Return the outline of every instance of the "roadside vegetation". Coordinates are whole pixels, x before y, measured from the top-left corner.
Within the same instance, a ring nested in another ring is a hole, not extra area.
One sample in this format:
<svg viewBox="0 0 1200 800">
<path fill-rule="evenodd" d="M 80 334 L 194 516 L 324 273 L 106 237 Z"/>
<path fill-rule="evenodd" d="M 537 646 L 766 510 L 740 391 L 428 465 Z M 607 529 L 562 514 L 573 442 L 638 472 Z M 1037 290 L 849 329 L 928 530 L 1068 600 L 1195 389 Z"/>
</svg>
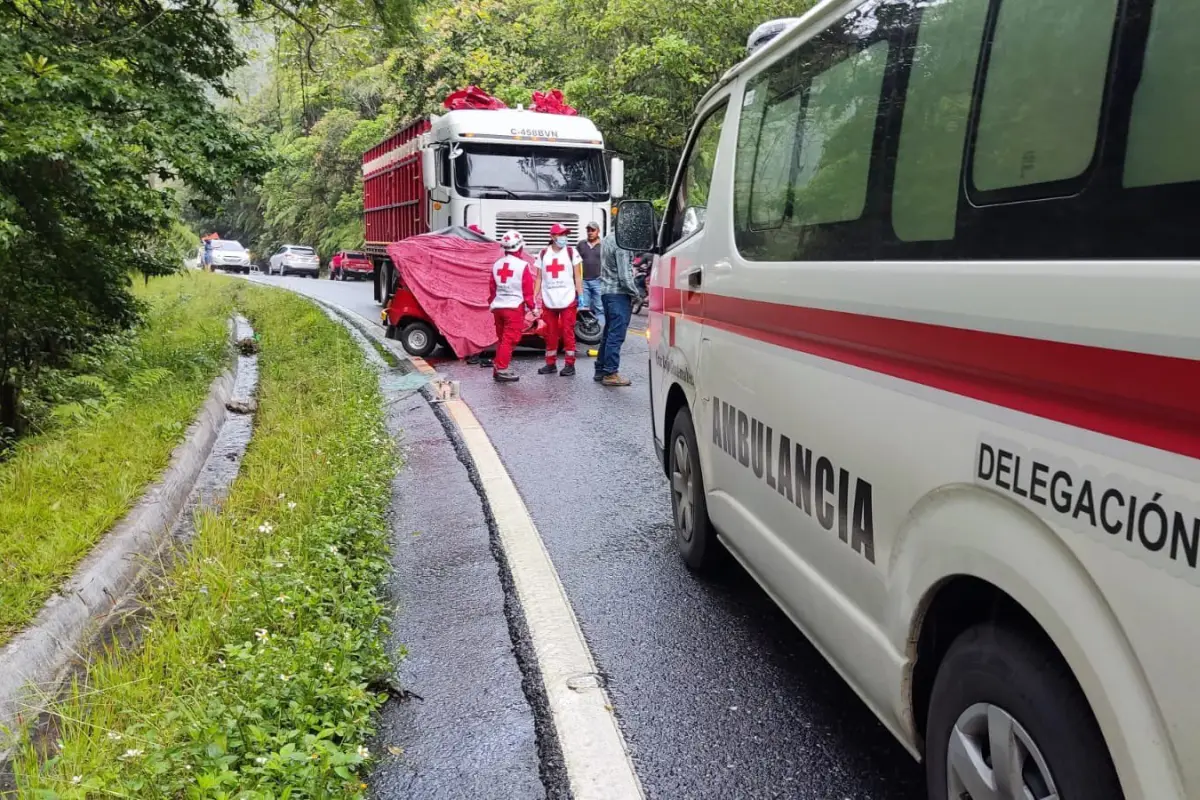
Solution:
<svg viewBox="0 0 1200 800">
<path fill-rule="evenodd" d="M 231 350 L 228 325 L 236 287 L 197 273 L 140 284 L 133 294 L 145 305 L 144 323 L 127 332 L 107 335 L 60 370 L 46 371 L 29 396 L 30 415 L 42 432 L 23 439 L 0 465 L 0 645 L 28 622 L 98 541 L 131 507 L 167 466 L 172 451 L 197 413 L 212 381 L 227 364 Z"/>
<path fill-rule="evenodd" d="M 209 797 L 267 798 L 360 796 L 362 766 L 379 755 L 365 750 L 382 697 L 370 682 L 389 673 L 378 589 L 388 569 L 384 520 L 395 459 L 383 423 L 377 379 L 348 333 L 308 301 L 286 292 L 236 282 L 236 305 L 252 322 L 260 338 L 260 390 L 254 435 L 229 498 L 218 513 L 201 516 L 191 554 L 175 564 L 151 597 L 137 648 L 107 653 L 56 710 L 56 730 L 42 742 L 26 746 L 17 764 L 18 785 L 31 796 L 67 798 L 114 796 L 146 798 Z M 206 291 L 223 295 L 232 279 L 213 277 L 203 282 Z"/>
<path fill-rule="evenodd" d="M 442 99 L 455 90 L 474 83 L 512 106 L 530 103 L 533 91 L 561 87 L 568 102 L 599 125 L 607 146 L 625 158 L 628 196 L 649 199 L 665 198 L 698 101 L 727 68 L 743 58 L 749 33 L 765 20 L 802 14 L 815 0 L 695 0 L 685 3 L 648 0 L 597 3 L 584 0 L 427 0 L 415 5 L 411 27 L 394 45 L 372 25 L 283 24 L 262 31 L 264 46 L 253 70 L 239 74 L 233 83 L 243 101 L 237 112 L 245 126 L 269 142 L 276 159 L 260 182 L 248 179 L 218 210 L 191 208 L 189 218 L 202 232 L 218 231 L 264 254 L 287 242 L 316 246 L 324 258 L 341 249 L 363 246 L 361 153 L 408 120 L 429 112 L 442 113 Z"/>
</svg>

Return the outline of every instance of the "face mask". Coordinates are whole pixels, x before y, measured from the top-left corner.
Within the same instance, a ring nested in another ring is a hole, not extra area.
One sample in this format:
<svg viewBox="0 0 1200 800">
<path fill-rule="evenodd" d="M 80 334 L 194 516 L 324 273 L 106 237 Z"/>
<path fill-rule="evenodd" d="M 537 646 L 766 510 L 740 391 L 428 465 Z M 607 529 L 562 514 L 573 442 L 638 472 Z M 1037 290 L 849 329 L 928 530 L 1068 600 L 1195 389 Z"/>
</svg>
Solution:
<svg viewBox="0 0 1200 800">
<path fill-rule="evenodd" d="M 567 238 L 563 236 L 559 236 L 554 239 L 554 243 L 557 247 L 561 248 L 565 246 L 567 242 Z"/>
</svg>

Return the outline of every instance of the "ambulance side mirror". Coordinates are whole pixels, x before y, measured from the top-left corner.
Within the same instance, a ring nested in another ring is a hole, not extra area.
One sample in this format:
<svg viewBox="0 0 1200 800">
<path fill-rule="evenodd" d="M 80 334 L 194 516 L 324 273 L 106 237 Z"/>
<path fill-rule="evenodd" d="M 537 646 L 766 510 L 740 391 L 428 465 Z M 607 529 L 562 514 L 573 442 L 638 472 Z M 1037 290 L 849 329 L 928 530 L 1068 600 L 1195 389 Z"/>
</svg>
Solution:
<svg viewBox="0 0 1200 800">
<path fill-rule="evenodd" d="M 655 251 L 655 215 L 653 206 L 649 201 L 635 200 L 627 200 L 620 203 L 614 229 L 617 246 L 622 249 L 636 253 Z"/>
</svg>

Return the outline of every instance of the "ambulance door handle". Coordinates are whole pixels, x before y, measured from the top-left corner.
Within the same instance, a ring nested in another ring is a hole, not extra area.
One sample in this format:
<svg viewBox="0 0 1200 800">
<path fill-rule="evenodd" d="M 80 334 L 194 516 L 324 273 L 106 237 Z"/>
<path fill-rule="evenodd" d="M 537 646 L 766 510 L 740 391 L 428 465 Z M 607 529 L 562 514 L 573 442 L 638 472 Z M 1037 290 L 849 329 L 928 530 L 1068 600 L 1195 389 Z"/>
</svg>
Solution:
<svg viewBox="0 0 1200 800">
<path fill-rule="evenodd" d="M 703 267 L 698 266 L 688 269 L 685 273 L 689 289 L 697 289 L 702 283 Z"/>
</svg>

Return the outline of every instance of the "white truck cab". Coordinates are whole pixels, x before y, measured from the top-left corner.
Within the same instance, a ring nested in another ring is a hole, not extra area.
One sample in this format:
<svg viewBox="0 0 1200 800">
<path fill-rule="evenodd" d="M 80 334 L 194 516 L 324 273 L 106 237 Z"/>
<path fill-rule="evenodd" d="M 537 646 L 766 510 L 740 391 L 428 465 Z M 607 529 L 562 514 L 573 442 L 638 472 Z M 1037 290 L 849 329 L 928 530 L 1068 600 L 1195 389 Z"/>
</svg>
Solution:
<svg viewBox="0 0 1200 800">
<path fill-rule="evenodd" d="M 649 320 L 653 433 L 669 481 L 679 548 L 688 566 L 703 573 L 729 554 L 746 567 L 905 746 L 926 762 L 930 799 L 1180 800 L 1200 797 L 1200 639 L 1193 634 L 1200 598 L 1200 271 L 1194 209 L 1200 208 L 1200 53 L 1183 32 L 1200 30 L 1200 5 L 1180 0 L 824 0 L 731 70 L 701 103 L 656 241 L 649 240 L 650 204 L 626 201 L 617 215 L 617 241 L 628 250 L 656 249 Z"/>
</svg>

